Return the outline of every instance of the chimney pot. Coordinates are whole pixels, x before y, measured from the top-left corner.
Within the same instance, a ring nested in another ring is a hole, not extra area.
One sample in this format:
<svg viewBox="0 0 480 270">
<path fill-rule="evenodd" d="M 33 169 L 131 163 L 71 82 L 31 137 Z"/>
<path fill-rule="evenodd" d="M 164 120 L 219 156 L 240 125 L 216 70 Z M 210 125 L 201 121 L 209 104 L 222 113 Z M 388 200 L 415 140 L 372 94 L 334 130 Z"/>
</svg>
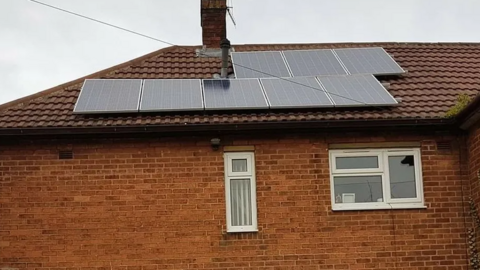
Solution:
<svg viewBox="0 0 480 270">
<path fill-rule="evenodd" d="M 222 39 L 221 44 L 221 48 L 225 48 L 230 49 L 231 45 L 230 41 L 227 39 Z"/>
<path fill-rule="evenodd" d="M 220 48 L 220 42 L 226 38 L 226 24 L 227 4 L 226 0 L 201 0 L 201 15 L 202 37 L 203 45 L 208 48 Z"/>
</svg>

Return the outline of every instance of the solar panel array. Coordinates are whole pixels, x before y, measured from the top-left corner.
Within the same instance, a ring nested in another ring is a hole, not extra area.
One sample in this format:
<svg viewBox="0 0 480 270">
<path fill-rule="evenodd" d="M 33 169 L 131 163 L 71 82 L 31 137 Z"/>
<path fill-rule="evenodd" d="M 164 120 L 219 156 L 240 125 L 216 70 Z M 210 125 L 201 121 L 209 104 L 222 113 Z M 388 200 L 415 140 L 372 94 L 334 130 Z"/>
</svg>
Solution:
<svg viewBox="0 0 480 270">
<path fill-rule="evenodd" d="M 371 47 L 369 48 L 347 48 L 323 50 L 270 51 L 258 52 L 235 52 L 231 55 L 236 79 L 119 79 L 106 80 L 96 79 L 85 81 L 74 109 L 74 113 L 118 113 L 229 110 L 303 108 L 374 106 L 390 106 L 398 103 L 374 76 L 379 75 L 396 75 L 406 73 L 382 47 Z"/>
<path fill-rule="evenodd" d="M 361 74 L 357 75 L 296 77 L 292 78 L 222 79 L 188 80 L 184 79 L 174 80 L 86 80 L 73 113 L 119 113 L 189 111 L 218 110 L 278 109 L 287 108 L 311 108 L 347 106 L 353 107 L 360 106 L 391 106 L 397 104 L 396 100 L 392 97 L 374 76 Z"/>
<path fill-rule="evenodd" d="M 382 47 L 370 47 L 368 48 L 354 48 L 334 49 L 312 50 L 303 50 L 281 51 L 238 53 L 236 52 L 232 53 L 232 62 L 236 78 L 261 78 L 270 77 L 268 73 L 279 77 L 288 77 L 311 76 L 367 74 L 380 75 L 399 75 L 405 72 Z"/>
</svg>

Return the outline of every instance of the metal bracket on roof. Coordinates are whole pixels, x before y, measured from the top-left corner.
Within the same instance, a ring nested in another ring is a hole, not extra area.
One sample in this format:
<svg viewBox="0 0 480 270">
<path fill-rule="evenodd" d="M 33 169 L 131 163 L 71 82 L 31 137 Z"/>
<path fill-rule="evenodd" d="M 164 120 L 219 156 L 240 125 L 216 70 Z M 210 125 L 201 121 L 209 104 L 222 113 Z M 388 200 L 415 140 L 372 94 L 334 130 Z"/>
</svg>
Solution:
<svg viewBox="0 0 480 270">
<path fill-rule="evenodd" d="M 199 57 L 205 57 L 220 58 L 222 57 L 222 53 L 221 48 L 206 48 L 204 45 L 202 49 L 196 49 L 196 56 Z M 233 47 L 231 47 L 229 51 L 229 55 L 230 54 L 235 51 Z"/>
<path fill-rule="evenodd" d="M 225 79 L 223 78 L 222 78 L 220 74 L 216 73 L 212 75 L 212 78 L 215 79 Z M 236 76 L 232 73 L 230 74 L 229 75 L 228 73 L 227 78 L 232 79 L 236 78 L 234 77 Z"/>
<path fill-rule="evenodd" d="M 400 77 L 407 76 L 409 72 L 407 69 L 404 69 L 405 72 L 404 73 L 399 75 Z"/>
</svg>

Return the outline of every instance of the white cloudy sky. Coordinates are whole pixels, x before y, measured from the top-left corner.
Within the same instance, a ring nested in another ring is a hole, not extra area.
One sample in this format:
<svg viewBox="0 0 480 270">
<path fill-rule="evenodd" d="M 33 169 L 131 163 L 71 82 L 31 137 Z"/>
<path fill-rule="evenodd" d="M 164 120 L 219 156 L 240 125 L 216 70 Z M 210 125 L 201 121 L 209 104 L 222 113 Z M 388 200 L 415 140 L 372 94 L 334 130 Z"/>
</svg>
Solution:
<svg viewBox="0 0 480 270">
<path fill-rule="evenodd" d="M 298 1 L 284 0 L 230 0 L 238 26 L 229 25 L 228 37 L 234 44 L 257 43 L 309 43 L 386 41 L 447 42 L 480 42 L 480 0 L 302 0 Z M 36 4 L 28 0 L 0 0 L 0 104 L 43 90 L 151 52 L 167 45 L 140 37 Z M 200 0 L 38 0 L 50 4 L 152 36 L 179 45 L 201 45 L 200 10 Z"/>
</svg>

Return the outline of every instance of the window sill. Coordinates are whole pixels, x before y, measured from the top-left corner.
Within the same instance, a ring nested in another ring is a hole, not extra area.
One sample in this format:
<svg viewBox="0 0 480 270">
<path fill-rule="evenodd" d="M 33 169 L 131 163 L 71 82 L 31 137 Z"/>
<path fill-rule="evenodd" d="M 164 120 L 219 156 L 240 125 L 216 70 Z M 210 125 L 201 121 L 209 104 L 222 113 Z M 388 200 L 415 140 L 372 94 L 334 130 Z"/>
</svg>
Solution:
<svg viewBox="0 0 480 270">
<path fill-rule="evenodd" d="M 228 229 L 227 232 L 228 234 L 243 233 L 257 233 L 258 231 L 258 229 L 248 228 L 238 229 L 240 228 L 231 228 L 233 229 Z"/>
<path fill-rule="evenodd" d="M 367 205 L 363 204 L 363 205 L 348 204 L 338 205 L 340 204 L 334 205 L 332 207 L 332 211 L 351 211 L 358 210 L 356 211 L 367 210 L 382 210 L 405 209 L 427 209 L 427 207 L 422 203 L 398 203 L 394 204 L 375 204 Z"/>
</svg>

